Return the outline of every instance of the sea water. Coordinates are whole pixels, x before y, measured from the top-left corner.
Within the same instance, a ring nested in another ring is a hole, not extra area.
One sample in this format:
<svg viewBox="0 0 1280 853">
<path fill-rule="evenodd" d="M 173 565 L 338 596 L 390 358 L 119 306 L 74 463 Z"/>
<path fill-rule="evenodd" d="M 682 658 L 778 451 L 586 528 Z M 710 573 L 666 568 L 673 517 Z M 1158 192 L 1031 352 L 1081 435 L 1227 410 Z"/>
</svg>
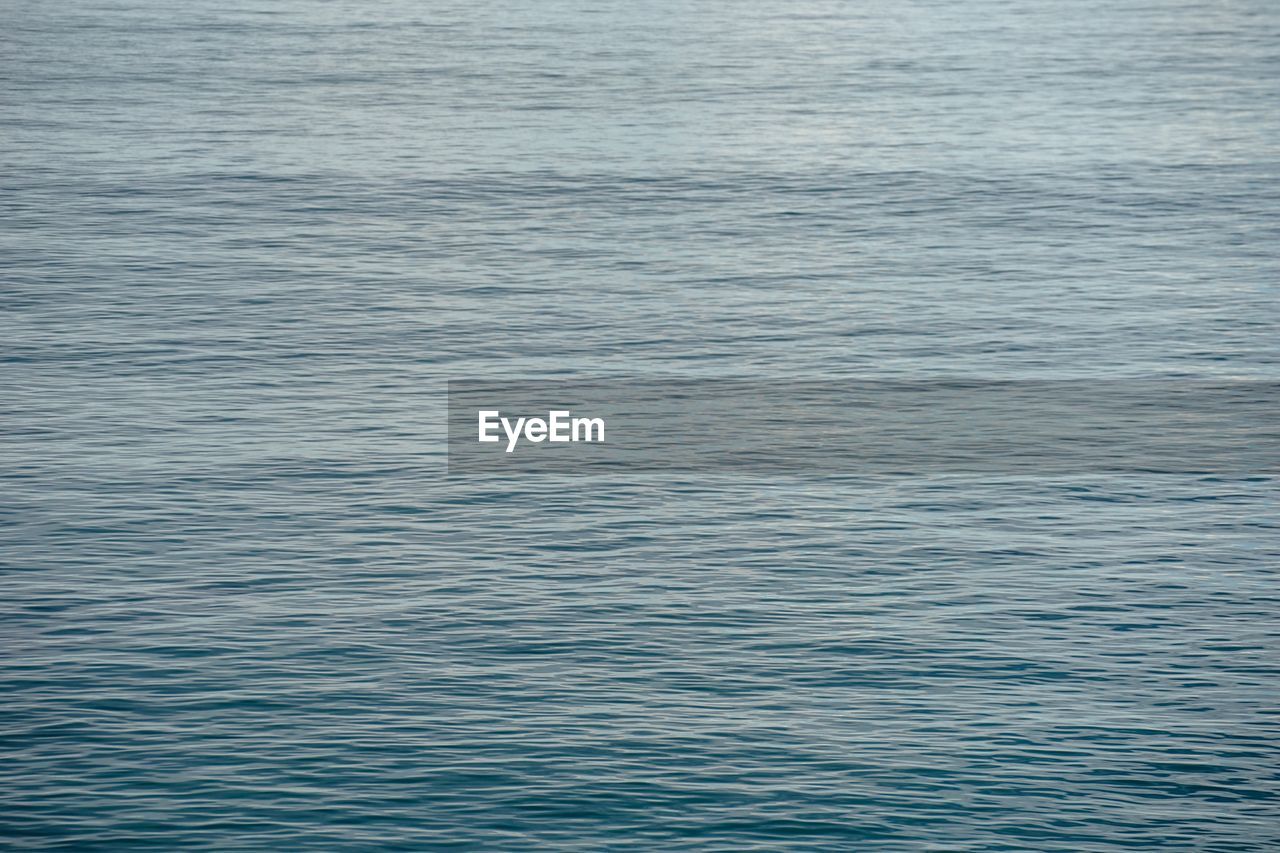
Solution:
<svg viewBox="0 0 1280 853">
<path fill-rule="evenodd" d="M 1280 375 L 1279 5 L 1267 0 L 560 2 L 9 0 L 0 27 L 0 378 L 0 633 L 0 845 L 89 849 L 852 850 L 1274 850 L 1280 843 L 1277 484 L 1271 476 L 1087 471 L 954 476 L 918 466 L 875 477 L 810 468 L 774 474 L 725 470 L 552 477 L 445 476 L 445 384 L 452 379 L 1049 380 L 1276 380 Z"/>
</svg>

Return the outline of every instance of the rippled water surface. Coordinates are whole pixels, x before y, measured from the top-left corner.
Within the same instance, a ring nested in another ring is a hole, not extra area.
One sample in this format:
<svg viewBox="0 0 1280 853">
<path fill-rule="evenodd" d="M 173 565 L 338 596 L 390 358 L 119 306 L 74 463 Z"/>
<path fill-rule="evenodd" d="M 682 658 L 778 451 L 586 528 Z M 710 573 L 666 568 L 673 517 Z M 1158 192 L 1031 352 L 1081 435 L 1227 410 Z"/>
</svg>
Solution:
<svg viewBox="0 0 1280 853">
<path fill-rule="evenodd" d="M 943 476 L 925 469 L 872 478 L 822 471 L 444 478 L 445 382 L 455 378 L 1048 379 L 1280 379 L 1280 7 L 1268 0 L 1222 0 L 598 3 L 9 1 L 0 28 L 0 359 L 0 609 L 0 846 L 100 849 L 869 850 L 1273 850 L 1280 846 L 1278 487 L 1268 475 Z"/>
</svg>

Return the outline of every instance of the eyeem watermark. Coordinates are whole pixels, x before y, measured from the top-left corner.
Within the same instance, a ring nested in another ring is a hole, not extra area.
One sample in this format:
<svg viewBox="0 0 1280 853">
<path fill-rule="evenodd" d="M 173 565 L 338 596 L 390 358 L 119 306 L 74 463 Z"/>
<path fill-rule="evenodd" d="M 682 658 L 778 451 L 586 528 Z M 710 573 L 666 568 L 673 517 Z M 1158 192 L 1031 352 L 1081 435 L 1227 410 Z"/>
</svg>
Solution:
<svg viewBox="0 0 1280 853">
<path fill-rule="evenodd" d="M 521 437 L 532 443 L 547 441 L 555 443 L 586 442 L 604 442 L 605 423 L 603 418 L 572 417 L 570 410 L 550 410 L 546 419 L 535 417 L 519 417 L 514 420 L 501 416 L 500 410 L 479 410 L 478 415 L 478 441 L 484 443 L 496 443 L 502 439 L 497 432 L 499 425 L 507 440 L 506 453 L 513 453 Z"/>
<path fill-rule="evenodd" d="M 623 473 L 645 471 L 815 472 L 862 475 L 998 474 L 1033 475 L 1091 472 L 1192 473 L 1231 476 L 1273 476 L 1280 473 L 1280 381 L 1175 379 L 1051 380 L 922 379 L 918 380 L 760 380 L 680 379 L 456 380 L 449 382 L 449 469 L 451 473 Z"/>
</svg>

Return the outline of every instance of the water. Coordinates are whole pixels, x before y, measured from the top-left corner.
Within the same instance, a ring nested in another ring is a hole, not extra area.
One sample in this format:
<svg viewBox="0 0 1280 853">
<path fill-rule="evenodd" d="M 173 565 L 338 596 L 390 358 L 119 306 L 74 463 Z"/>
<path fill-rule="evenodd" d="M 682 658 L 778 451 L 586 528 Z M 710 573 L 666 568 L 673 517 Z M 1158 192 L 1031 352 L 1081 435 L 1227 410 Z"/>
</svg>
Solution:
<svg viewBox="0 0 1280 853">
<path fill-rule="evenodd" d="M 1278 6 L 1265 0 L 689 3 L 38 2 L 9 1 L 0 27 L 3 395 L 0 843 L 11 848 L 624 850 L 1268 850 L 1280 845 L 1277 487 L 1269 476 L 850 476 L 833 473 L 444 478 L 444 383 L 455 378 L 684 377 L 1274 380 L 1280 375 Z"/>
</svg>

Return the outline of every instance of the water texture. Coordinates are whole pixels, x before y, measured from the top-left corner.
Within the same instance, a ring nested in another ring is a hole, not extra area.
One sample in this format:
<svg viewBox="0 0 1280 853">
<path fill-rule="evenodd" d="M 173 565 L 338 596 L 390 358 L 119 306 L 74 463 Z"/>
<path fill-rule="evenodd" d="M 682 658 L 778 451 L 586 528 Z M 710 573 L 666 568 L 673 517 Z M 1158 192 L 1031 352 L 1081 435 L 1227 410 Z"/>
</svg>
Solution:
<svg viewBox="0 0 1280 853">
<path fill-rule="evenodd" d="M 0 846 L 13 849 L 308 850 L 1273 850 L 1280 846 L 1280 546 L 1277 480 L 1269 473 L 944 473 L 925 467 L 877 477 L 814 469 L 772 474 L 718 470 L 445 478 L 446 384 L 450 379 L 1049 380 L 1280 380 L 1280 4 L 1245 0 L 594 3 L 5 0 L 0 38 Z"/>
</svg>

